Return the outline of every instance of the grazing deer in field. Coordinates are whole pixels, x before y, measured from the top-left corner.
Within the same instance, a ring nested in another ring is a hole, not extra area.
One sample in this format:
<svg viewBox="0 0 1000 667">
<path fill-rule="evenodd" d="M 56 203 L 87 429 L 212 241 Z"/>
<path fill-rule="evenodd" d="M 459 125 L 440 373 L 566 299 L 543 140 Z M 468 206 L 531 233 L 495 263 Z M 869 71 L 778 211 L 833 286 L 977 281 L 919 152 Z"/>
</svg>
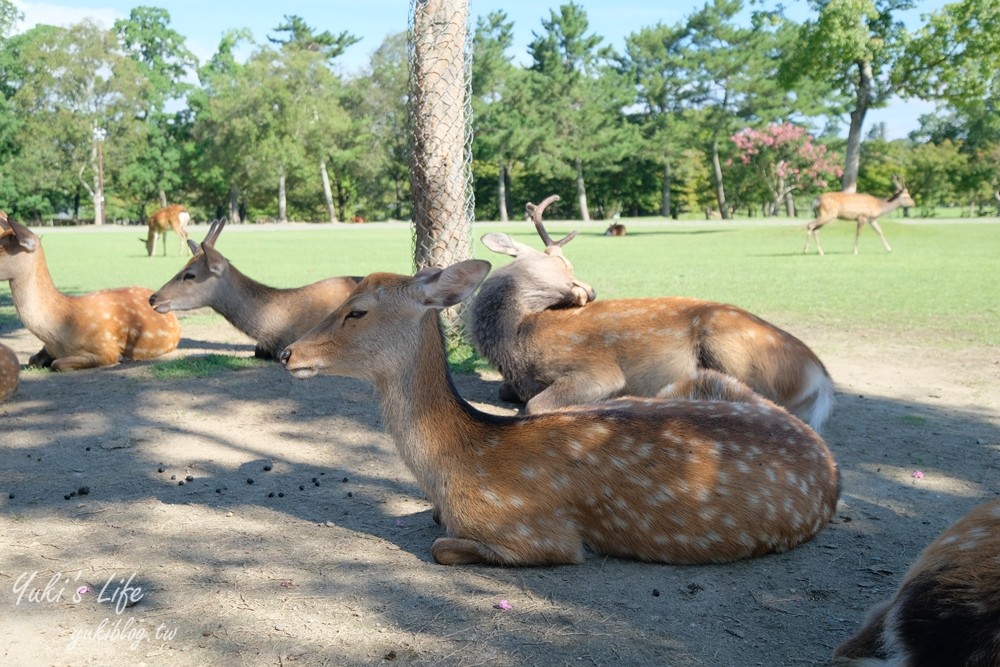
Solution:
<svg viewBox="0 0 1000 667">
<path fill-rule="evenodd" d="M 899 589 L 890 601 L 875 608 L 859 631 L 835 650 L 835 664 L 871 665 L 882 664 L 904 667 L 933 667 L 941 665 L 968 667 L 995 667 L 1000 664 L 1000 501 L 993 501 L 977 507 L 949 528 L 927 547 L 905 576 Z"/>
<path fill-rule="evenodd" d="M 0 402 L 4 401 L 12 395 L 17 389 L 19 385 L 20 364 L 16 355 L 10 348 L 0 343 Z"/>
<path fill-rule="evenodd" d="M 494 416 L 477 411 L 457 394 L 448 369 L 438 311 L 461 302 L 475 290 L 491 268 L 488 262 L 469 259 L 444 269 L 426 268 L 413 276 L 370 274 L 335 312 L 280 354 L 291 375 L 305 379 L 321 372 L 373 382 L 380 399 L 383 419 L 403 460 L 436 508 L 447 536 L 435 540 L 431 554 L 441 564 L 545 565 L 583 562 L 585 545 L 600 554 L 666 563 L 722 562 L 788 550 L 814 536 L 829 521 L 838 500 L 838 469 L 825 443 L 812 429 L 780 408 L 755 396 L 753 403 L 646 399 L 626 399 L 527 416 Z"/>
<path fill-rule="evenodd" d="M 861 231 L 867 221 L 879 236 L 887 252 L 893 252 L 876 219 L 900 207 L 914 207 L 915 203 L 905 186 L 895 176 L 893 180 L 896 191 L 888 199 L 882 199 L 866 194 L 839 192 L 824 193 L 814 200 L 813 207 L 816 218 L 808 224 L 804 253 L 808 253 L 811 239 L 815 238 L 818 254 L 824 255 L 819 240 L 819 229 L 834 219 L 853 220 L 857 223 L 853 254 L 858 255 L 858 245 Z"/>
<path fill-rule="evenodd" d="M 279 352 L 309 330 L 344 301 L 361 279 L 357 277 L 334 277 L 298 288 L 288 289 L 273 288 L 253 280 L 236 269 L 214 246 L 225 225 L 225 219 L 213 223 L 201 245 L 188 241 L 193 256 L 176 275 L 149 298 L 149 305 L 161 313 L 189 310 L 207 306 L 215 310 L 235 327 L 256 341 L 255 356 L 274 359 Z"/>
<path fill-rule="evenodd" d="M 502 373 L 501 399 L 525 402 L 528 414 L 625 395 L 653 396 L 667 385 L 700 368 L 716 369 L 734 376 L 765 397 L 781 405 L 819 430 L 832 410 L 833 388 L 831 379 L 815 354 L 796 337 L 736 306 L 678 297 L 594 301 L 594 288 L 576 278 L 562 248 L 576 233 L 554 242 L 542 225 L 541 214 L 552 197 L 529 209 L 546 249 L 542 253 L 503 234 L 486 234 L 482 240 L 493 251 L 514 256 L 517 260 L 494 271 L 465 311 L 474 347 Z"/>
<path fill-rule="evenodd" d="M 179 255 L 183 255 L 183 250 L 188 239 L 187 226 L 190 220 L 190 216 L 182 206 L 176 204 L 167 206 L 156 211 L 148 218 L 148 237 L 140 240 L 145 244 L 149 256 L 154 255 L 157 236 L 163 238 L 163 255 L 167 255 L 166 240 L 166 232 L 172 229 L 179 238 Z"/>
<path fill-rule="evenodd" d="M 625 236 L 626 232 L 626 228 L 623 224 L 617 223 L 613 223 L 608 227 L 604 233 L 604 236 L 612 236 L 616 237 Z"/>
<path fill-rule="evenodd" d="M 175 349 L 180 339 L 180 327 L 176 316 L 152 312 L 148 307 L 149 289 L 136 287 L 103 290 L 78 296 L 63 295 L 53 284 L 39 238 L 29 230 L 0 212 L 0 279 L 9 281 L 13 303 L 24 326 L 43 342 L 44 347 L 29 359 L 29 366 L 50 367 L 57 372 L 117 364 L 122 359 L 143 360 L 158 357 Z"/>
</svg>

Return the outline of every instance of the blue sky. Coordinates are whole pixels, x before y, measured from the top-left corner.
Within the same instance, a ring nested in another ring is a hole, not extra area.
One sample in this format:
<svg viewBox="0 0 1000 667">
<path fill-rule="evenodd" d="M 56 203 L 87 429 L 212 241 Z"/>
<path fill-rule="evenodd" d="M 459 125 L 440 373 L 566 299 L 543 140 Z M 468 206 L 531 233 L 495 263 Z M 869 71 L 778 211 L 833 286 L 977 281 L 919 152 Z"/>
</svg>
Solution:
<svg viewBox="0 0 1000 667">
<path fill-rule="evenodd" d="M 221 0 L 69 0 L 49 2 L 14 1 L 25 17 L 22 30 L 37 23 L 67 25 L 89 17 L 109 27 L 115 19 L 127 17 L 133 7 L 143 5 L 162 7 L 170 13 L 172 27 L 187 39 L 189 48 L 203 61 L 216 50 L 220 36 L 230 28 L 250 28 L 256 41 L 263 41 L 283 19 L 284 14 L 300 15 L 312 27 L 337 33 L 345 30 L 363 39 L 340 58 L 346 74 L 361 69 L 385 36 L 407 29 L 410 0 L 297 0 L 286 5 L 250 0 L 238 3 Z M 625 35 L 658 22 L 674 24 L 705 4 L 703 0 L 576 0 L 586 11 L 592 32 L 604 37 L 606 42 L 622 51 Z M 476 17 L 497 10 L 504 10 L 515 25 L 515 56 L 524 53 L 533 33 L 542 31 L 541 20 L 565 0 L 470 0 L 470 12 Z M 890 138 L 903 137 L 918 126 L 918 116 L 934 111 L 932 105 L 913 100 L 895 102 L 885 109 L 869 113 L 865 131 L 877 122 L 885 122 Z M 920 15 L 940 8 L 946 0 L 918 0 L 917 8 L 906 15 L 908 26 L 914 30 L 920 23 Z M 795 19 L 806 18 L 808 9 L 804 0 L 786 2 Z"/>
</svg>

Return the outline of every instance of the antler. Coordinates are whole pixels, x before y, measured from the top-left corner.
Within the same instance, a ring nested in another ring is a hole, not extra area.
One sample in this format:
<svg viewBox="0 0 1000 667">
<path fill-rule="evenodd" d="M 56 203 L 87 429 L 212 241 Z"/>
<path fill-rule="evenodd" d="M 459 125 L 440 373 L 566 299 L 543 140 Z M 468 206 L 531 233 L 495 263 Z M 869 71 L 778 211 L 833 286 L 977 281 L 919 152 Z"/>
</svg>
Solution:
<svg viewBox="0 0 1000 667">
<path fill-rule="evenodd" d="M 224 216 L 222 218 L 215 220 L 211 223 L 210 228 L 202 244 L 204 245 L 213 246 L 217 240 L 227 220 Z"/>
<path fill-rule="evenodd" d="M 0 238 L 3 238 L 14 233 L 13 229 L 8 223 L 8 215 L 5 211 L 0 210 Z"/>
<path fill-rule="evenodd" d="M 905 188 L 905 184 L 901 178 L 899 174 L 893 174 L 891 179 L 894 186 L 897 191 L 901 190 Z"/>
<path fill-rule="evenodd" d="M 526 205 L 526 211 L 531 217 L 541 238 L 547 247 L 562 246 L 569 242 L 579 233 L 575 230 L 562 239 L 554 242 L 551 237 L 545 229 L 542 220 L 542 213 L 548 205 L 560 199 L 559 195 L 551 195 L 545 199 L 537 206 L 530 202 Z"/>
</svg>

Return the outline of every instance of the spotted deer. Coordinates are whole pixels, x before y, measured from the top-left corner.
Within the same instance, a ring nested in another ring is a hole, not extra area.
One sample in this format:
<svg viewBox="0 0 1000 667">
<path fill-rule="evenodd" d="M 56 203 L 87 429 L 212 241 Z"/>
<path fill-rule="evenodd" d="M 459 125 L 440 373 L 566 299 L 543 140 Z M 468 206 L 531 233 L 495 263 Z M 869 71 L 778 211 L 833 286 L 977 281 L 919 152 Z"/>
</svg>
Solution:
<svg viewBox="0 0 1000 667">
<path fill-rule="evenodd" d="M 216 249 L 215 245 L 225 225 L 225 220 L 214 221 L 201 245 L 188 241 L 193 256 L 176 275 L 149 298 L 149 305 L 161 313 L 210 307 L 220 314 L 236 328 L 256 341 L 255 356 L 274 359 L 279 352 L 309 330 L 345 300 L 360 280 L 360 277 L 334 277 L 294 289 L 279 289 L 262 284 L 243 274 Z"/>
<path fill-rule="evenodd" d="M 488 249 L 515 257 L 515 261 L 492 272 L 465 311 L 473 344 L 503 375 L 501 399 L 525 403 L 528 414 L 625 395 L 654 396 L 665 386 L 684 378 L 697 369 L 715 369 L 735 377 L 820 430 L 833 408 L 833 384 L 824 366 L 810 348 L 793 335 L 736 306 L 682 297 L 598 300 L 592 286 L 578 279 L 562 247 L 575 236 L 575 232 L 555 242 L 545 229 L 540 215 L 555 196 L 528 210 L 546 247 L 542 252 L 498 232 L 481 238 Z"/>
<path fill-rule="evenodd" d="M 0 212 L 0 279 L 9 281 L 13 304 L 24 326 L 43 342 L 43 348 L 29 359 L 29 366 L 51 367 L 55 372 L 118 364 L 121 359 L 142 360 L 158 357 L 175 349 L 180 339 L 180 327 L 176 316 L 151 312 L 148 306 L 149 289 L 138 287 L 108 289 L 77 296 L 63 294 L 55 287 L 48 269 L 40 239 L 30 230 Z"/>
<path fill-rule="evenodd" d="M 19 385 L 20 367 L 19 361 L 15 353 L 7 346 L 0 344 L 0 402 L 4 401 L 16 392 Z"/>
<path fill-rule="evenodd" d="M 188 239 L 187 226 L 190 221 L 190 216 L 183 206 L 174 204 L 162 208 L 153 213 L 148 219 L 148 235 L 146 239 L 139 238 L 146 246 L 148 256 L 152 256 L 155 251 L 157 237 L 163 238 L 163 255 L 167 255 L 166 240 L 166 234 L 167 230 L 173 230 L 179 239 L 179 255 L 183 255 L 184 246 Z"/>
<path fill-rule="evenodd" d="M 968 667 L 994 667 L 1000 664 L 1000 499 L 975 508 L 945 531 L 925 549 L 904 577 L 896 594 L 887 602 L 875 608 L 859 631 L 835 650 L 835 664 L 865 666 L 880 664 L 907 667 L 949 665 Z"/>
<path fill-rule="evenodd" d="M 525 416 L 494 416 L 477 411 L 458 395 L 448 369 L 438 311 L 465 300 L 489 273 L 489 262 L 469 259 L 444 269 L 428 268 L 409 276 L 380 273 L 367 276 L 338 310 L 281 353 L 280 359 L 292 376 L 305 379 L 320 372 L 366 380 L 376 387 L 384 422 L 401 457 L 436 508 L 446 535 L 433 542 L 432 555 L 440 564 L 547 565 L 583 562 L 585 546 L 602 555 L 665 563 L 712 563 L 782 552 L 811 539 L 831 519 L 839 493 L 838 470 L 831 453 L 816 432 L 778 406 L 760 399 L 750 403 L 649 399 L 626 399 Z"/>
<path fill-rule="evenodd" d="M 853 250 L 853 254 L 857 255 L 859 238 L 866 221 L 878 235 L 887 252 L 893 252 L 877 222 L 878 218 L 900 207 L 914 207 L 915 203 L 904 184 L 895 176 L 893 182 L 896 190 L 889 198 L 883 199 L 867 194 L 840 192 L 824 193 L 814 200 L 813 207 L 816 218 L 807 225 L 807 237 L 803 253 L 808 253 L 811 239 L 815 239 L 818 254 L 824 255 L 819 240 L 819 229 L 834 219 L 853 220 L 857 223 Z"/>
</svg>

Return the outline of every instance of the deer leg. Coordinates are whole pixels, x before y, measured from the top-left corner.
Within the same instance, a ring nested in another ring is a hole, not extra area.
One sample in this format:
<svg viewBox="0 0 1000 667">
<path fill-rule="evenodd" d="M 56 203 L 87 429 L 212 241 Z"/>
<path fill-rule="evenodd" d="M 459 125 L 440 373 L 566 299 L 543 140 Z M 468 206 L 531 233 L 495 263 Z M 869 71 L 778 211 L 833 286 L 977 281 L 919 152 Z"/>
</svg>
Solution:
<svg viewBox="0 0 1000 667">
<path fill-rule="evenodd" d="M 434 541 L 431 551 L 435 561 L 443 565 L 460 565 L 480 563 L 494 565 L 500 565 L 507 564 L 494 550 L 485 544 L 471 539 L 452 537 L 442 537 Z"/>
<path fill-rule="evenodd" d="M 893 252 L 885 237 L 876 219 L 870 220 L 870 224 L 879 236 L 887 252 Z"/>
<path fill-rule="evenodd" d="M 858 252 L 859 240 L 861 232 L 866 222 L 869 220 L 863 216 L 860 216 L 857 220 L 856 233 L 853 250 L 853 254 L 857 256 Z"/>
<path fill-rule="evenodd" d="M 525 410 L 528 415 L 555 410 L 562 407 L 590 403 L 609 398 L 619 393 L 625 386 L 625 378 L 620 368 L 614 367 L 593 370 L 587 373 L 570 374 L 559 378 L 548 387 L 528 401 Z"/>
<path fill-rule="evenodd" d="M 807 228 L 807 232 L 805 244 L 803 252 L 805 254 L 807 254 L 809 250 L 811 239 L 813 235 L 813 230 L 810 224 Z"/>
<path fill-rule="evenodd" d="M 160 233 L 162 238 L 163 256 L 166 257 L 167 255 L 167 247 L 166 234 L 166 230 L 165 230 Z"/>
<path fill-rule="evenodd" d="M 43 347 L 39 352 L 29 358 L 28 367 L 46 368 L 51 366 L 55 358 Z"/>
<path fill-rule="evenodd" d="M 110 361 L 95 354 L 88 353 L 58 358 L 51 365 L 52 370 L 58 372 L 87 369 L 116 364 L 118 359 Z"/>
</svg>

